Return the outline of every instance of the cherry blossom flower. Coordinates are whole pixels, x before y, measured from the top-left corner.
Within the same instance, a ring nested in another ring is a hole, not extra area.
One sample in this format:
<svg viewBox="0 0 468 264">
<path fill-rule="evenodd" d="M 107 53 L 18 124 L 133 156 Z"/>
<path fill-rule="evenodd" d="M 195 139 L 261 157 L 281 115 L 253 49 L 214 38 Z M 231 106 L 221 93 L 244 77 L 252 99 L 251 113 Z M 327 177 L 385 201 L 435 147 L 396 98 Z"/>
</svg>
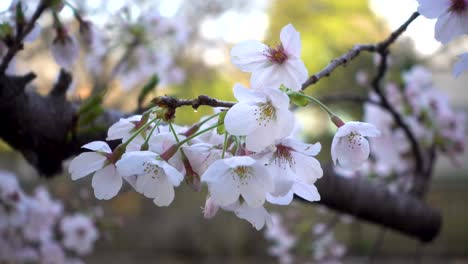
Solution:
<svg viewBox="0 0 468 264">
<path fill-rule="evenodd" d="M 222 149 L 215 148 L 215 147 L 209 144 L 203 143 L 197 143 L 183 148 L 184 152 L 188 159 L 193 169 L 198 175 L 202 175 L 207 169 L 211 164 L 217 160 L 221 159 L 222 153 Z M 230 155 L 229 153 L 225 153 L 226 157 Z"/>
<path fill-rule="evenodd" d="M 265 225 L 270 226 L 272 222 L 271 216 L 263 206 L 257 207 L 250 207 L 247 203 L 243 202 L 236 201 L 235 203 L 227 206 L 221 207 L 225 210 L 234 212 L 234 213 L 238 218 L 243 219 L 247 221 L 252 224 L 252 226 L 258 230 L 261 230 Z"/>
<path fill-rule="evenodd" d="M 99 234 L 91 218 L 79 213 L 70 216 L 66 216 L 61 220 L 60 229 L 63 235 L 63 244 L 65 248 L 74 251 L 81 256 L 88 255 L 92 251 L 94 243 L 97 239 Z"/>
<path fill-rule="evenodd" d="M 159 206 L 167 206 L 171 204 L 175 196 L 174 187 L 179 186 L 184 177 L 179 171 L 160 158 L 156 153 L 149 151 L 134 151 L 125 153 L 122 157 L 116 164 L 117 170 L 121 175 L 126 176 L 137 175 L 136 184 L 136 190 L 149 198 L 152 198 L 155 204 Z"/>
<path fill-rule="evenodd" d="M 68 35 L 65 30 L 59 30 L 57 37 L 53 41 L 51 48 L 51 52 L 53 57 L 57 64 L 61 67 L 69 70 L 78 58 L 79 52 L 79 47 L 77 42 L 74 37 Z"/>
<path fill-rule="evenodd" d="M 380 136 L 380 131 L 373 125 L 368 123 L 351 121 L 344 124 L 343 126 L 339 127 L 333 139 L 331 150 L 332 159 L 336 166 L 337 162 L 342 167 L 354 170 L 358 168 L 368 159 L 370 151 L 369 144 L 365 137 L 376 137 Z"/>
<path fill-rule="evenodd" d="M 251 79 L 251 83 L 254 88 L 270 88 L 277 89 L 282 84 L 291 89 L 296 91 L 300 90 L 302 85 L 308 77 L 308 72 L 304 64 L 300 58 L 301 48 L 300 35 L 290 23 L 282 28 L 280 35 L 281 43 L 275 48 L 271 48 L 257 41 L 251 40 L 242 42 L 233 47 L 231 51 L 232 63 L 238 67 L 243 71 L 252 73 Z"/>
<path fill-rule="evenodd" d="M 112 156 L 112 152 L 107 143 L 100 141 L 94 141 L 83 146 L 83 148 L 95 151 L 93 152 L 85 152 L 74 158 L 69 165 L 69 172 L 73 181 L 84 177 L 90 174 L 94 175 L 92 179 L 92 186 L 94 190 L 95 197 L 99 199 L 103 199 L 107 200 L 112 198 L 117 195 L 122 185 L 122 177 L 116 169 L 115 165 L 108 160 Z"/>
<path fill-rule="evenodd" d="M 430 19 L 438 18 L 435 27 L 435 38 L 444 44 L 446 44 L 459 35 L 468 34 L 468 0 L 418 0 L 419 4 L 418 11 L 424 16 Z"/>
<path fill-rule="evenodd" d="M 201 177 L 202 182 L 207 183 L 209 191 L 214 202 L 222 206 L 228 206 L 233 204 L 240 199 L 240 195 L 249 207 L 257 208 L 263 205 L 265 201 L 266 194 L 272 191 L 274 187 L 272 179 L 264 165 L 252 158 L 247 156 L 235 156 L 235 157 L 214 161 Z"/>
<path fill-rule="evenodd" d="M 319 162 L 314 158 L 319 152 L 322 146 L 318 143 L 314 144 L 306 144 L 292 138 L 286 138 L 277 142 L 275 146 L 275 150 L 267 154 L 264 158 L 267 158 L 267 168 L 272 176 L 275 186 L 274 192 L 269 193 L 273 196 L 283 196 L 290 192 L 296 182 L 303 184 L 306 189 L 313 189 L 310 191 L 314 193 L 319 197 L 316 189 L 313 185 L 317 179 L 323 175 L 323 172 Z"/>
<path fill-rule="evenodd" d="M 459 58 L 453 67 L 453 74 L 456 78 L 457 77 L 463 72 L 468 70 L 468 53 L 465 53 L 460 55 L 459 54 Z"/>
<path fill-rule="evenodd" d="M 283 93 L 277 90 L 269 89 L 261 90 L 250 90 L 237 83 L 234 87 L 234 95 L 239 102 L 229 109 L 227 113 L 224 121 L 227 132 L 233 135 L 240 136 L 246 136 L 246 148 L 251 151 L 258 152 L 273 144 L 277 140 L 288 136 L 293 128 L 294 118 L 292 112 L 288 110 L 289 104 L 289 98 Z"/>
</svg>

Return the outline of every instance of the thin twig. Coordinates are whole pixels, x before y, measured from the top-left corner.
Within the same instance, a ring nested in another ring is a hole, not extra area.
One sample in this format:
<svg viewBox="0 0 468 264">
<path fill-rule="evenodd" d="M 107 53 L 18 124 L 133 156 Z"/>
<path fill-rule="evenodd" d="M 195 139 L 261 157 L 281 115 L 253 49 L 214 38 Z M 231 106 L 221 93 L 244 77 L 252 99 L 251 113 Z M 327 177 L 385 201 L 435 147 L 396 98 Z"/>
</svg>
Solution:
<svg viewBox="0 0 468 264">
<path fill-rule="evenodd" d="M 356 45 L 350 50 L 344 54 L 339 57 L 332 60 L 325 68 L 318 72 L 310 76 L 302 86 L 302 90 L 304 90 L 308 87 L 316 83 L 321 79 L 330 75 L 334 70 L 340 66 L 343 66 L 355 58 L 363 51 L 371 52 L 375 52 L 384 51 L 388 49 L 390 45 L 394 43 L 398 38 L 407 28 L 420 14 L 416 12 L 411 15 L 409 19 L 396 30 L 392 32 L 390 36 L 383 41 L 375 44 L 362 44 Z"/>
<path fill-rule="evenodd" d="M 197 109 L 201 106 L 222 107 L 229 108 L 233 106 L 236 102 L 231 102 L 218 100 L 205 95 L 201 95 L 194 99 L 180 99 L 169 96 L 163 96 L 157 97 L 152 100 L 153 103 L 159 106 L 168 108 L 173 109 L 184 106 L 190 106 L 195 109 Z"/>
<path fill-rule="evenodd" d="M 21 33 L 17 35 L 13 43 L 9 48 L 7 54 L 3 58 L 2 62 L 0 65 L 0 75 L 3 75 L 8 67 L 9 64 L 19 50 L 21 50 L 23 46 L 23 41 L 26 36 L 31 32 L 34 27 L 36 22 L 47 8 L 48 6 L 45 1 L 41 1 L 35 11 L 33 15 L 26 25 Z"/>
</svg>

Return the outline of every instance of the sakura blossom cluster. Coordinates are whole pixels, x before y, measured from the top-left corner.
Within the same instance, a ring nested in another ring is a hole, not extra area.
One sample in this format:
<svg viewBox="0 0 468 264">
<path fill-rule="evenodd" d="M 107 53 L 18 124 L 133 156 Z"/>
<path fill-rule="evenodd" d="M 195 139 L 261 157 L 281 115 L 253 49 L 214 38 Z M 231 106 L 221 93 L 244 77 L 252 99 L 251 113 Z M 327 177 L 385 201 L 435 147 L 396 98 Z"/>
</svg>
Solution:
<svg viewBox="0 0 468 264">
<path fill-rule="evenodd" d="M 290 95 L 313 99 L 325 108 L 339 128 L 332 146 L 332 158 L 341 165 L 353 169 L 360 166 L 369 156 L 369 146 L 366 137 L 376 137 L 380 133 L 373 125 L 357 122 L 349 122 L 345 124 L 325 106 L 314 98 L 298 92 L 308 73 L 300 58 L 300 35 L 290 23 L 281 30 L 281 44 L 275 48 L 251 41 L 239 44 L 232 49 L 232 62 L 242 70 L 252 72 L 252 89 L 247 88 L 238 83 L 233 86 L 234 95 L 238 102 L 228 109 L 222 109 L 189 128 L 175 126 L 172 121 L 175 110 L 163 104 L 155 106 L 143 114 L 121 119 L 109 128 L 107 140 L 117 140 L 121 142 L 113 151 L 107 142 L 99 141 L 88 143 L 82 147 L 92 151 L 80 154 L 70 163 L 69 170 L 74 181 L 93 173 L 92 186 L 97 199 L 110 199 L 118 194 L 125 180 L 139 193 L 150 199 L 158 206 L 169 206 L 175 198 L 175 189 L 184 180 L 196 190 L 200 190 L 202 182 L 208 189 L 208 195 L 204 209 L 205 218 L 211 218 L 221 209 L 233 212 L 240 218 L 249 221 L 257 230 L 272 222 L 271 217 L 264 207 L 266 203 L 288 205 L 295 195 L 312 202 L 321 198 L 314 184 L 323 174 L 322 167 L 315 157 L 321 150 L 321 143 L 307 144 L 292 135 L 295 120 L 290 107 Z"/>
<path fill-rule="evenodd" d="M 434 148 L 451 159 L 454 164 L 460 164 L 465 151 L 466 137 L 466 117 L 464 112 L 458 111 L 451 106 L 448 96 L 435 86 L 432 80 L 432 73 L 422 66 L 417 65 L 401 75 L 404 82 L 401 86 L 391 82 L 384 87 L 384 95 L 392 106 L 401 116 L 423 149 Z M 368 98 L 375 103 L 365 103 L 364 108 L 364 120 L 372 124 L 382 132 L 380 138 L 372 138 L 370 141 L 373 147 L 371 151 L 372 159 L 368 160 L 360 169 L 358 174 L 365 175 L 377 175 L 388 178 L 391 190 L 409 190 L 413 184 L 411 176 L 414 168 L 414 163 L 411 145 L 402 129 L 396 125 L 392 116 L 379 105 L 381 99 L 371 91 Z M 340 175 L 353 176 L 357 174 L 339 170 Z"/>
<path fill-rule="evenodd" d="M 65 213 L 63 205 L 59 200 L 53 200 L 45 187 L 37 187 L 31 196 L 24 193 L 19 184 L 15 175 L 0 171 L 0 262 L 7 263 L 83 263 L 80 258 L 89 255 L 93 250 L 94 244 L 99 237 L 99 232 L 92 217 L 79 213 L 70 214 Z"/>
<path fill-rule="evenodd" d="M 447 44 L 459 36 L 468 34 L 468 0 L 446 0 L 442 1 L 438 0 L 417 0 L 419 3 L 418 11 L 424 16 L 430 19 L 437 19 L 435 27 L 435 38 L 443 44 Z M 460 55 L 453 68 L 453 74 L 457 77 L 464 71 L 468 70 L 468 52 Z"/>
<path fill-rule="evenodd" d="M 141 85 L 152 76 L 158 75 L 160 87 L 165 87 L 183 82 L 185 78 L 185 71 L 177 65 L 174 59 L 181 51 L 189 37 L 190 33 L 183 19 L 163 17 L 153 10 L 143 12 L 136 18 L 130 17 L 128 7 L 124 7 L 111 17 L 107 23 L 96 24 L 83 17 L 80 11 L 67 1 L 50 7 L 53 18 L 53 27 L 55 34 L 50 46 L 51 56 L 60 67 L 70 71 L 76 66 L 81 52 L 84 51 L 85 66 L 92 77 L 108 79 L 105 81 L 118 80 L 123 88 L 127 91 Z M 11 1 L 10 7 L 3 12 L 0 17 L 5 35 L 1 39 L 10 37 L 8 32 L 15 32 L 18 25 L 18 11 L 23 15 L 22 28 L 29 20 L 30 12 L 37 3 L 26 1 Z M 71 9 L 79 26 L 79 34 L 70 31 L 68 24 L 62 21 L 59 13 L 66 8 Z M 36 40 L 40 36 L 41 26 L 36 23 L 30 33 L 24 37 L 23 43 L 28 43 Z M 6 51 L 3 41 L 0 45 L 0 59 Z M 15 73 L 15 66 L 12 62 L 8 71 L 11 75 Z M 121 59 L 116 60 L 120 55 Z"/>
<path fill-rule="evenodd" d="M 318 211 L 317 222 L 311 222 L 309 218 L 302 215 L 299 208 L 290 208 L 284 214 L 272 213 L 272 224 L 265 230 L 265 238 L 273 243 L 268 250 L 269 254 L 277 258 L 281 264 L 296 263 L 300 263 L 304 260 L 313 258 L 314 263 L 340 263 L 346 252 L 346 247 L 334 237 L 334 230 L 337 224 L 342 223 L 346 224 L 350 223 L 348 216 L 342 216 L 336 215 L 331 218 L 327 224 L 318 220 L 329 215 L 326 209 L 319 207 Z"/>
</svg>

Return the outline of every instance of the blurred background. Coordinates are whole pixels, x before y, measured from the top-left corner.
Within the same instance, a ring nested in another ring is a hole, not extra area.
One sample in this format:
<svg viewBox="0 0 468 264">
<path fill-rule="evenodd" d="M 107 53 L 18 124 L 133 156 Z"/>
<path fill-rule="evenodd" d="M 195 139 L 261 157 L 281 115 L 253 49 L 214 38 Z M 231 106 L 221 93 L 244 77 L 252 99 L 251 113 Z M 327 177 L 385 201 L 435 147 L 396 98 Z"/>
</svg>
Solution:
<svg viewBox="0 0 468 264">
<path fill-rule="evenodd" d="M 180 0 L 143 1 L 93 1 L 71 1 L 89 20 L 111 32 L 110 39 L 119 36 L 112 26 L 118 27 L 121 20 L 119 13 L 124 12 L 129 19 L 157 13 L 179 25 L 178 32 L 184 32 L 177 44 L 169 47 L 173 58 L 172 62 L 183 75 L 173 82 L 162 83 L 155 91 L 153 95 L 171 95 L 183 98 L 190 98 L 203 94 L 226 100 L 233 100 L 232 85 L 239 81 L 248 86 L 249 76 L 230 64 L 229 49 L 238 42 L 249 39 L 256 39 L 273 46 L 279 43 L 279 32 L 284 25 L 291 22 L 302 35 L 302 57 L 310 73 L 320 70 L 332 59 L 359 43 L 372 43 L 380 41 L 407 19 L 417 8 L 417 0 L 358 0 L 354 1 L 332 0 L 250 0 L 227 0 L 190 1 Z M 0 141 L 0 170 L 12 171 L 18 175 L 26 189 L 39 185 L 46 185 L 55 196 L 64 200 L 72 208 L 80 208 L 83 199 L 104 209 L 105 215 L 118 220 L 119 226 L 98 243 L 95 252 L 84 260 L 88 263 L 182 263 L 186 262 L 269 263 L 277 261 L 267 253 L 271 243 L 265 239 L 263 231 L 256 232 L 247 222 L 237 219 L 232 213 L 220 212 L 214 219 L 204 220 L 202 213 L 206 192 L 196 193 L 185 185 L 177 189 L 175 202 L 168 208 L 157 208 L 152 202 L 126 188 L 115 198 L 109 201 L 96 201 L 93 196 L 90 177 L 73 183 L 67 173 L 49 180 L 43 178 L 16 152 Z M 420 259 L 424 263 L 437 263 L 449 260 L 455 263 L 468 263 L 468 206 L 468 165 L 465 161 L 459 168 L 454 166 L 443 156 L 437 160 L 435 175 L 427 199 L 430 205 L 441 210 L 444 222 L 441 234 L 430 244 L 421 247 L 419 241 L 388 231 L 378 254 L 379 260 L 397 263 Z M 453 107 L 460 111 L 468 112 L 468 73 L 453 79 L 451 68 L 456 55 L 468 50 L 468 39 L 464 37 L 444 47 L 433 39 L 435 21 L 420 16 L 392 49 L 390 79 L 399 82 L 401 72 L 416 64 L 422 64 L 433 72 L 435 85 L 449 95 Z M 129 85 L 117 79 L 105 83 L 88 68 L 84 54 L 73 70 L 75 81 L 68 97 L 73 100 L 84 100 L 104 88 L 107 92 L 104 103 L 107 107 L 128 111 L 136 110 L 139 91 L 150 76 L 138 78 Z M 43 17 L 39 22 L 43 28 L 44 38 L 31 44 L 19 57 L 16 64 L 18 72 L 34 71 L 39 76 L 32 88 L 46 94 L 60 69 L 51 58 L 48 46 L 53 37 L 50 17 Z M 367 95 L 368 90 L 356 82 L 357 76 L 370 78 L 375 70 L 373 54 L 363 54 L 358 58 L 309 89 L 308 92 L 318 97 L 344 92 Z M 347 246 L 345 261 L 361 262 L 371 253 L 380 228 L 360 221 L 336 226 L 336 238 Z M 327 117 L 312 105 L 299 111 L 298 116 L 306 137 L 311 142 L 322 141 L 323 150 L 319 159 L 324 163 L 330 162 L 329 147 L 333 130 L 327 123 Z M 313 235 L 307 223 L 328 222 L 334 214 L 325 212 L 316 205 L 294 204 L 292 211 L 283 214 L 301 215 L 304 235 Z M 354 104 L 333 104 L 332 108 L 348 120 L 361 118 L 362 112 L 361 106 Z M 177 113 L 177 122 L 183 125 L 193 122 L 212 111 L 201 107 L 198 112 L 186 108 Z M 60 15 L 74 33 L 79 29 L 70 8 L 65 7 Z M 108 60 L 114 64 L 130 47 L 128 38 L 123 38 L 117 51 Z M 311 261 L 310 245 L 305 241 L 295 253 L 303 259 Z M 167 44 L 151 41 L 151 49 L 167 48 Z M 273 205 L 268 211 L 279 211 Z M 130 89 L 126 85 L 137 87 Z"/>
</svg>

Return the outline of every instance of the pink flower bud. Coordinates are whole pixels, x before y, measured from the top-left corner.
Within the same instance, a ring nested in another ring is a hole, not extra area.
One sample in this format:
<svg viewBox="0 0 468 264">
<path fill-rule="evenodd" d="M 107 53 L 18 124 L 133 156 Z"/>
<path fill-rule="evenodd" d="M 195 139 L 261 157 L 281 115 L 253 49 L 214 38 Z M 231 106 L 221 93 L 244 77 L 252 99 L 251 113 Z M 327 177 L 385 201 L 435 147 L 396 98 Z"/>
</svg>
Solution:
<svg viewBox="0 0 468 264">
<path fill-rule="evenodd" d="M 203 209 L 204 217 L 206 219 L 210 219 L 214 217 L 219 209 L 219 205 L 216 204 L 211 197 L 208 197 L 206 201 L 205 206 Z"/>
</svg>

